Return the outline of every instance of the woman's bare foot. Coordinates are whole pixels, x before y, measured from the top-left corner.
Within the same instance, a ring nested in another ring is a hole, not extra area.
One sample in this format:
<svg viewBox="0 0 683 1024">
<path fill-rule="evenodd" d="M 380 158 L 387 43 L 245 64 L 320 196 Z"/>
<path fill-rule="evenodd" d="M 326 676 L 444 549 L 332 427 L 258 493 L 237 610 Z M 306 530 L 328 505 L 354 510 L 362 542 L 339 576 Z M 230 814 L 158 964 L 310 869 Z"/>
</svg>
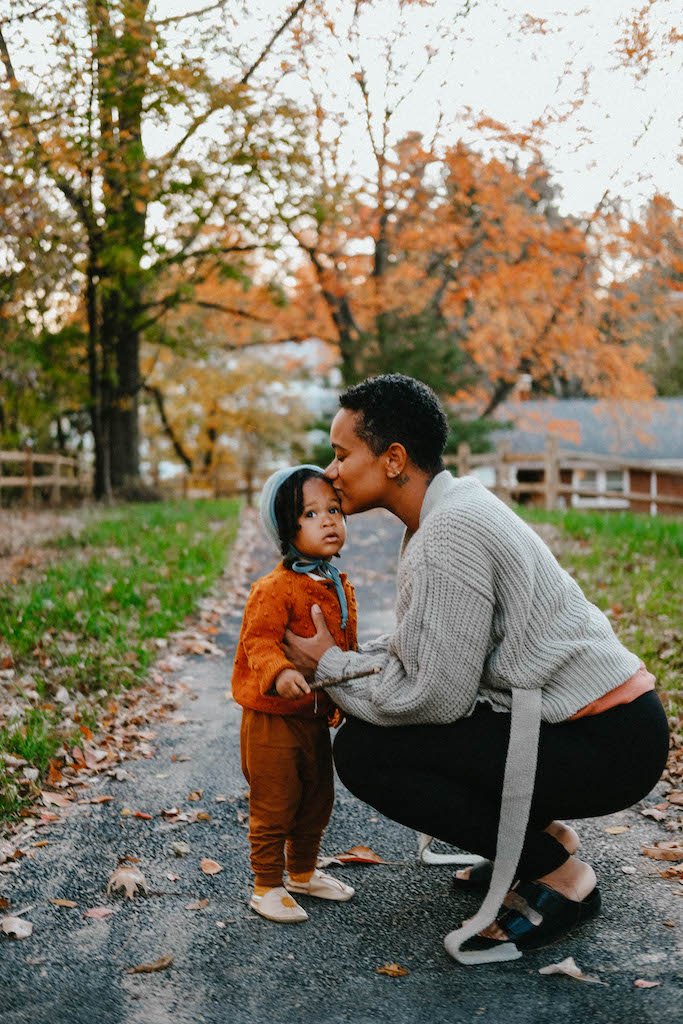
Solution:
<svg viewBox="0 0 683 1024">
<path fill-rule="evenodd" d="M 572 856 L 558 868 L 536 880 L 575 902 L 581 902 L 592 892 L 597 883 L 595 872 L 590 865 Z M 494 922 L 479 934 L 484 937 L 500 941 L 507 941 L 507 934 Z"/>
<path fill-rule="evenodd" d="M 581 844 L 580 838 L 575 830 L 562 821 L 554 821 L 544 830 L 559 842 L 570 855 L 575 853 L 579 848 Z M 469 879 L 472 868 L 472 865 L 455 871 L 455 877 L 465 881 Z"/>
<path fill-rule="evenodd" d="M 554 821 L 544 830 L 559 842 L 569 854 L 574 854 L 579 849 L 581 842 L 577 833 L 572 827 L 561 821 Z"/>
</svg>

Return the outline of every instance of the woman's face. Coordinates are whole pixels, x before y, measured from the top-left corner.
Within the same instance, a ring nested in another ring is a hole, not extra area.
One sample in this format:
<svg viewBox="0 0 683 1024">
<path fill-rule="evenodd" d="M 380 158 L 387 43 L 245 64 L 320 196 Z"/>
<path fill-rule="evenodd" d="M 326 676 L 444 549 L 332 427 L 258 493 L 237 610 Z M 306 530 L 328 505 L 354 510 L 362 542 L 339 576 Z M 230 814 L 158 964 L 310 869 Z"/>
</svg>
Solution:
<svg viewBox="0 0 683 1024">
<path fill-rule="evenodd" d="M 378 507 L 385 507 L 387 484 L 386 468 L 381 456 L 375 456 L 368 446 L 357 434 L 355 428 L 359 413 L 342 408 L 335 416 L 330 429 L 330 442 L 336 456 L 325 471 L 326 476 L 331 479 L 339 497 L 344 514 L 348 515 Z"/>
</svg>

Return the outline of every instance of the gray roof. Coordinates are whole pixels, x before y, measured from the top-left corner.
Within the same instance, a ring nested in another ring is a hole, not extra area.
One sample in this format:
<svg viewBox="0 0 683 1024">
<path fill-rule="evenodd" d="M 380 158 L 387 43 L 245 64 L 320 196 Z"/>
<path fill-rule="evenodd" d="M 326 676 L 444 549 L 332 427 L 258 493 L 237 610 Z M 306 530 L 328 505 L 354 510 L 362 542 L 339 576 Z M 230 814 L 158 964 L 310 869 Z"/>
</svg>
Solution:
<svg viewBox="0 0 683 1024">
<path fill-rule="evenodd" d="M 494 442 L 505 438 L 514 453 L 534 453 L 542 451 L 547 435 L 552 434 L 558 438 L 560 448 L 569 451 L 621 456 L 634 459 L 683 460 L 683 398 L 656 398 L 648 401 L 625 401 L 582 399 L 553 399 L 510 402 L 498 407 L 497 419 L 511 421 L 515 426 L 510 430 L 496 430 L 493 435 Z"/>
</svg>

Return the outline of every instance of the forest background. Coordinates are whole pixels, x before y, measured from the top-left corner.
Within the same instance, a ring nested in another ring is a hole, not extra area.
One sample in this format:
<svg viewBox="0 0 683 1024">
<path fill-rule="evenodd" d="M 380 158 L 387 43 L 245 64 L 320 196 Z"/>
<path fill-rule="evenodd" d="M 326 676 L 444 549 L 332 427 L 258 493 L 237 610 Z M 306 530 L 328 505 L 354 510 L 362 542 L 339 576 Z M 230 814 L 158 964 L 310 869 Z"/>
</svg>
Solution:
<svg viewBox="0 0 683 1024">
<path fill-rule="evenodd" d="M 440 0 L 290 0 L 184 2 L 172 0 L 14 0 L 0 4 L 0 447 L 85 454 L 92 463 L 95 497 L 138 494 L 141 471 L 178 465 L 200 481 L 221 469 L 239 485 L 267 467 L 272 457 L 305 455 L 313 413 L 305 398 L 313 380 L 346 385 L 372 372 L 403 371 L 427 380 L 452 413 L 452 438 L 483 446 L 500 407 L 523 382 L 534 396 L 640 399 L 683 392 L 683 228 L 673 184 L 680 175 L 680 35 L 668 0 L 600 5 L 603 49 L 593 53 L 597 4 L 570 4 L 562 15 L 546 4 L 445 3 Z M 524 115 L 505 122 L 497 110 L 464 101 L 465 83 L 486 101 L 497 91 L 525 95 Z M 533 64 L 552 77 L 553 89 L 534 91 Z M 596 192 L 567 189 L 568 169 Z M 495 70 L 507 53 L 506 87 Z M 511 64 L 506 39 L 524 56 Z"/>
</svg>

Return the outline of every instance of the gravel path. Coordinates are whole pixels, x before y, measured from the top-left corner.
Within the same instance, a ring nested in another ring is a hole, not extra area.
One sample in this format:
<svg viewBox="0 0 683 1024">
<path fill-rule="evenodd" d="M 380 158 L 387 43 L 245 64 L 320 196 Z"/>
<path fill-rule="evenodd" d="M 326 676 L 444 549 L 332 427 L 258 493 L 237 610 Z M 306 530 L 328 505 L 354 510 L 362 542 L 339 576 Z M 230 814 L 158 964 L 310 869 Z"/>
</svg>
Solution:
<svg viewBox="0 0 683 1024">
<path fill-rule="evenodd" d="M 155 756 L 126 763 L 129 780 L 95 779 L 89 792 L 114 796 L 108 804 L 78 805 L 40 834 L 50 845 L 32 850 L 13 873 L 0 874 L 0 896 L 11 900 L 12 913 L 27 907 L 34 934 L 23 941 L 0 936 L 0 1021 L 4 1024 L 320 1024 L 505 1022 L 669 1022 L 683 1013 L 683 996 L 676 972 L 683 902 L 673 891 L 681 885 L 660 878 L 661 865 L 640 855 L 641 844 L 672 837 L 661 825 L 634 810 L 581 825 L 584 848 L 600 877 L 606 909 L 580 936 L 511 964 L 465 969 L 453 963 L 443 951 L 442 936 L 475 910 L 478 900 L 449 891 L 451 867 L 418 865 L 414 834 L 382 818 L 339 787 L 336 808 L 323 845 L 328 854 L 367 844 L 390 864 L 348 865 L 333 870 L 356 887 L 356 899 L 340 906 L 307 900 L 311 920 L 296 929 L 265 922 L 247 909 L 250 880 L 247 857 L 245 784 L 239 768 L 239 709 L 225 694 L 241 617 L 237 608 L 225 617 L 218 640 L 228 657 L 193 656 L 181 668 L 184 698 L 175 716 L 186 721 L 156 727 Z M 400 530 L 393 518 L 377 511 L 352 520 L 345 563 L 358 590 L 362 639 L 391 628 L 394 566 Z M 104 891 L 120 856 L 137 856 L 151 893 L 128 900 Z M 603 985 L 538 975 L 538 967 L 570 957 Z M 206 811 L 210 818 L 193 823 L 167 821 L 159 812 L 174 806 L 187 813 Z M 260 540 L 247 567 L 250 578 L 260 574 L 273 560 Z M 170 968 L 154 973 L 126 973 L 130 967 L 165 957 L 174 958 Z M 375 968 L 397 962 L 411 972 L 399 979 L 380 975 Z M 85 919 L 83 910 L 102 905 L 114 911 L 104 920 Z M 210 877 L 199 869 L 204 856 L 219 862 L 224 870 Z M 173 841 L 189 843 L 188 855 L 177 857 L 170 848 Z M 76 909 L 53 906 L 50 897 L 77 900 Z M 121 815 L 124 808 L 152 813 L 150 820 Z M 661 983 L 647 990 L 633 986 L 640 978 Z M 606 826 L 628 826 L 621 834 L 607 834 Z M 208 899 L 204 909 L 188 910 L 186 905 Z M 202 790 L 200 800 L 187 801 L 190 792 Z"/>
</svg>

